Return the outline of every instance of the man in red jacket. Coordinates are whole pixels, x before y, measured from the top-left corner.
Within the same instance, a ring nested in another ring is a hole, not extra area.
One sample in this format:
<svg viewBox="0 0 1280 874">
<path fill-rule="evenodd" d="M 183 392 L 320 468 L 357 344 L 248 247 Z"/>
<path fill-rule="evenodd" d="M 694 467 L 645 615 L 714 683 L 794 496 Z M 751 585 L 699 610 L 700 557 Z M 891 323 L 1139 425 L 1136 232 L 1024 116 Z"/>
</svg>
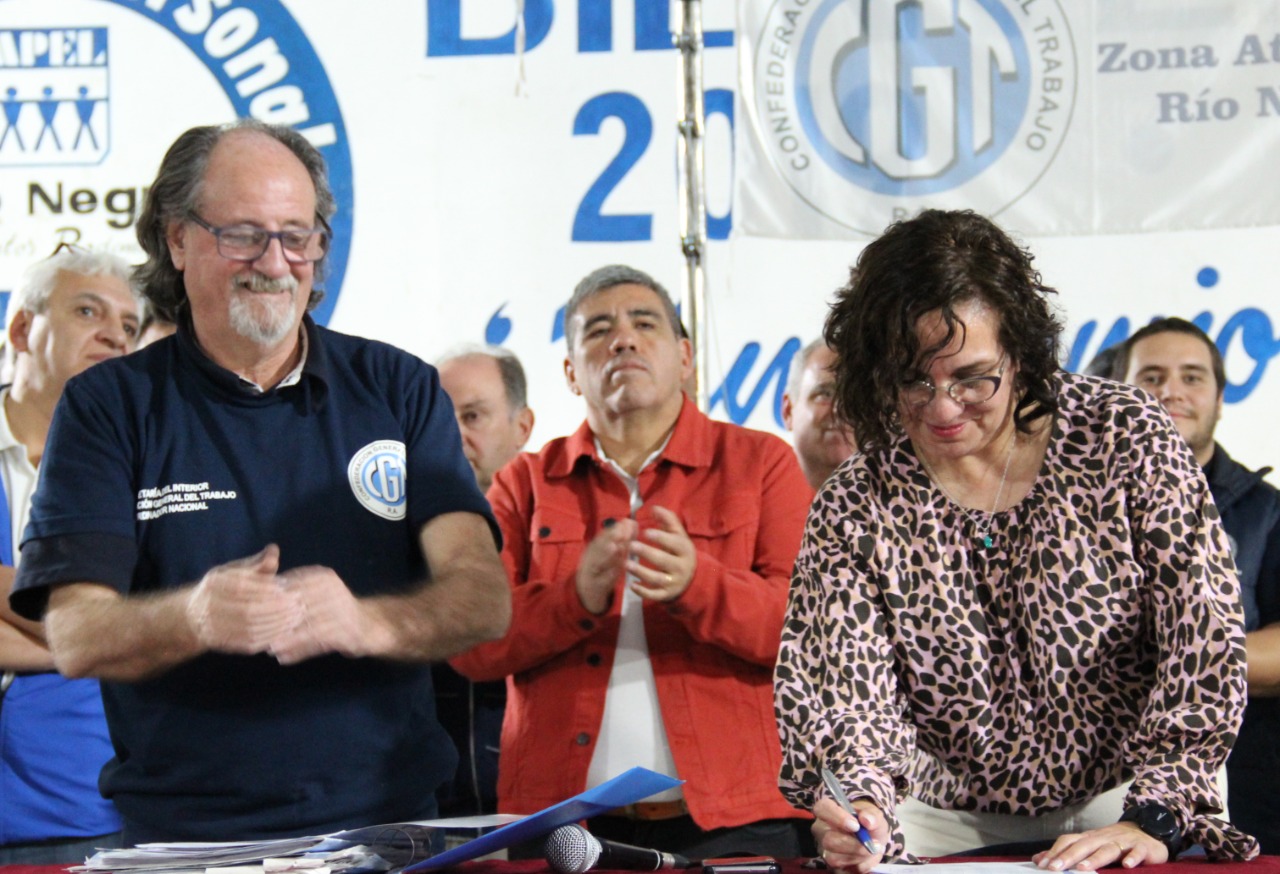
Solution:
<svg viewBox="0 0 1280 874">
<path fill-rule="evenodd" d="M 683 787 L 590 822 L 596 835 L 700 858 L 744 851 L 784 857 L 800 856 L 804 814 L 790 807 L 777 788 L 780 752 L 771 700 L 772 678 L 791 572 L 804 525 L 810 490 L 789 446 L 774 436 L 707 419 L 680 391 L 692 368 L 692 346 L 681 337 L 674 305 L 663 287 L 639 270 L 616 265 L 595 271 L 579 283 L 565 311 L 567 382 L 587 404 L 586 422 L 571 436 L 552 440 L 537 454 L 522 454 L 498 474 L 488 495 L 505 536 L 503 557 L 514 592 L 514 618 L 507 636 L 456 658 L 453 665 L 477 681 L 511 676 L 501 748 L 499 810 L 524 814 L 551 805 L 637 765 L 680 777 Z"/>
</svg>

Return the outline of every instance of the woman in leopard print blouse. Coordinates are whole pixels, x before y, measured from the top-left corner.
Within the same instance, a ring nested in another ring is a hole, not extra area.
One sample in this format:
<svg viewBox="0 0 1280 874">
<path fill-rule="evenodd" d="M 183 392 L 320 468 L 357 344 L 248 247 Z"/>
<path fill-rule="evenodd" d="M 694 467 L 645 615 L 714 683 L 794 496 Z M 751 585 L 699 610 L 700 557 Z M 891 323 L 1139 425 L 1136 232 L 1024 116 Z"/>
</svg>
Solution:
<svg viewBox="0 0 1280 874">
<path fill-rule="evenodd" d="M 829 865 L 865 872 L 882 860 L 855 838 L 857 824 L 821 790 L 821 768 L 833 770 L 883 855 L 940 854 L 991 844 L 1041 842 L 1033 859 L 1046 870 L 1160 863 L 1196 842 L 1214 856 L 1245 858 L 1257 853 L 1256 842 L 1213 815 L 1223 808 L 1216 777 L 1234 739 L 1245 698 L 1243 636 L 1238 587 L 1225 538 L 1199 467 L 1157 402 L 1134 388 L 1059 371 L 1055 355 L 1060 329 L 1030 256 L 989 221 L 972 213 L 930 211 L 894 226 L 864 251 L 832 308 L 824 334 L 837 355 L 837 402 L 863 449 L 834 473 L 815 499 L 795 571 L 776 675 L 776 705 L 784 753 L 781 788 L 794 804 L 815 811 L 815 837 Z"/>
</svg>

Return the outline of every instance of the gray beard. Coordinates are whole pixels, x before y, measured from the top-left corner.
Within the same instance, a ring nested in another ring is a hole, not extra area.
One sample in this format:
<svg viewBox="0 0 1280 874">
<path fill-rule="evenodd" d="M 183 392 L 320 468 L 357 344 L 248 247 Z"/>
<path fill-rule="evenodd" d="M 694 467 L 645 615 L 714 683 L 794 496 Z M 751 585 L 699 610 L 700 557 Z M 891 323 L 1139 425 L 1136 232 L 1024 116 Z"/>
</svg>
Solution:
<svg viewBox="0 0 1280 874">
<path fill-rule="evenodd" d="M 229 306 L 229 318 L 232 329 L 241 336 L 259 345 L 267 346 L 279 343 L 294 329 L 293 318 L 294 313 L 293 304 L 296 298 L 297 288 L 295 281 L 286 291 L 269 292 L 252 290 L 248 293 L 238 290 L 231 296 Z M 255 295 L 273 296 L 288 295 L 289 306 L 283 308 L 254 300 Z M 250 287 L 269 284 L 270 280 L 263 282 L 250 282 Z"/>
</svg>

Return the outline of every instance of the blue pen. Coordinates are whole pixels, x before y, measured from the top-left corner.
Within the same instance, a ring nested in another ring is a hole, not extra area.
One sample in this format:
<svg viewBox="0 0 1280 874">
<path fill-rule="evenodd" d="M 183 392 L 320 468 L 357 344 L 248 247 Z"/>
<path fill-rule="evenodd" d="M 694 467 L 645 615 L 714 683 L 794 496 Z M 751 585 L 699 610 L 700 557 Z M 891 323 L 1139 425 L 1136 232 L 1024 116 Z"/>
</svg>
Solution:
<svg viewBox="0 0 1280 874">
<path fill-rule="evenodd" d="M 838 780 L 828 767 L 822 767 L 822 778 L 829 792 L 837 803 L 852 817 L 857 825 L 857 837 L 867 851 L 873 855 L 879 855 L 882 851 L 879 845 L 871 836 L 868 830 L 861 823 L 856 812 L 843 788 Z"/>
</svg>

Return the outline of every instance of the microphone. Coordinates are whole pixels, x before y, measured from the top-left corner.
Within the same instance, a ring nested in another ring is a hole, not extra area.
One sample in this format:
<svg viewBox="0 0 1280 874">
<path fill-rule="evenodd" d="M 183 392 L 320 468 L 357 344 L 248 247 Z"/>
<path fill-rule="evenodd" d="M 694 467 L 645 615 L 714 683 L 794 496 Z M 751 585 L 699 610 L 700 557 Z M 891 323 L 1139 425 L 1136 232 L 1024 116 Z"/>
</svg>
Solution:
<svg viewBox="0 0 1280 874">
<path fill-rule="evenodd" d="M 556 829 L 548 838 L 545 845 L 545 857 L 550 866 L 560 874 L 583 874 L 595 868 L 620 870 L 651 871 L 666 869 L 685 869 L 691 867 L 691 861 L 683 856 L 597 838 L 580 825 L 570 824 Z"/>
</svg>

